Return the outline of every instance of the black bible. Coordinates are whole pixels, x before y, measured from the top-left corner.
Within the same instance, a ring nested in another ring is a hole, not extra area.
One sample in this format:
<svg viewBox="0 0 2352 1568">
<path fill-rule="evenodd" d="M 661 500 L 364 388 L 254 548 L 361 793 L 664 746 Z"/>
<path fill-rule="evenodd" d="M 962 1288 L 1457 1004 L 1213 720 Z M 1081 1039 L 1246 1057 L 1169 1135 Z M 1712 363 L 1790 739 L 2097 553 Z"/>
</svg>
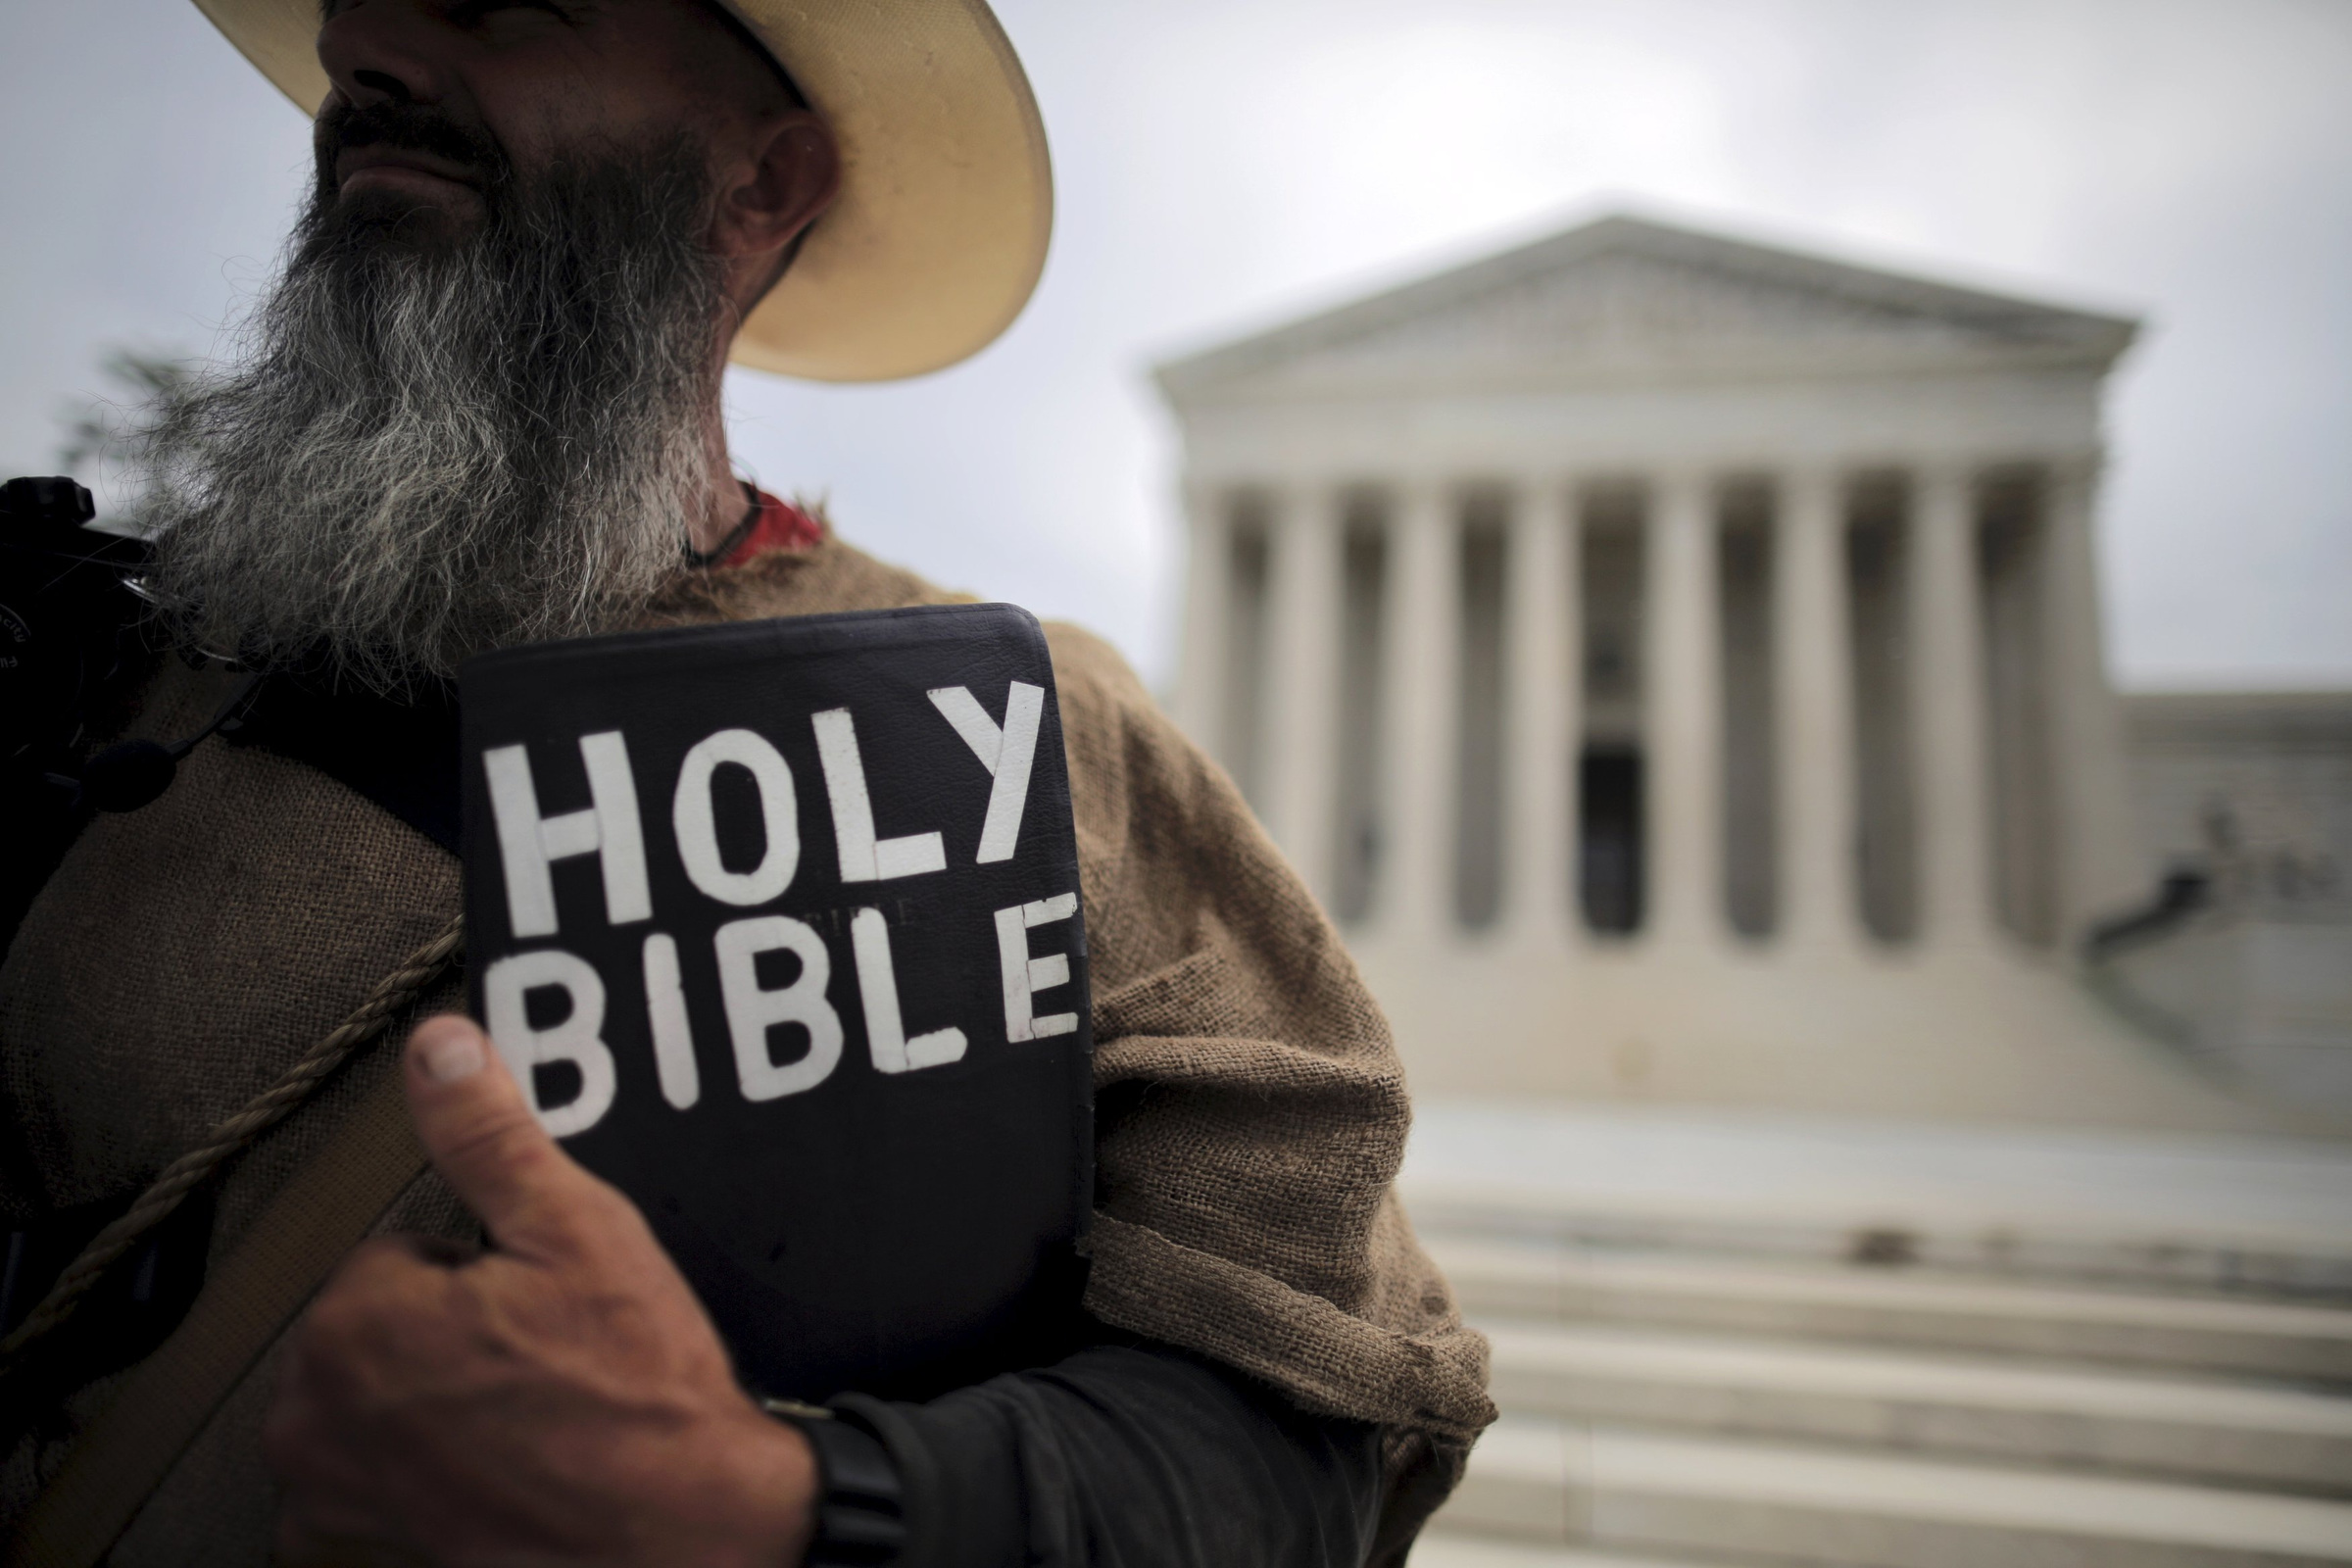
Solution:
<svg viewBox="0 0 2352 1568">
<path fill-rule="evenodd" d="M 471 1002 L 548 1126 L 572 1155 L 632 1198 L 711 1313 L 747 1383 L 765 1394 L 814 1399 L 850 1390 L 915 1398 L 1055 1354 L 1075 1337 L 1092 1186 L 1091 1031 L 1085 938 L 1067 774 L 1050 657 L 1037 621 L 1009 605 L 976 605 L 837 614 L 614 635 L 499 651 L 462 669 L 463 810 Z"/>
</svg>

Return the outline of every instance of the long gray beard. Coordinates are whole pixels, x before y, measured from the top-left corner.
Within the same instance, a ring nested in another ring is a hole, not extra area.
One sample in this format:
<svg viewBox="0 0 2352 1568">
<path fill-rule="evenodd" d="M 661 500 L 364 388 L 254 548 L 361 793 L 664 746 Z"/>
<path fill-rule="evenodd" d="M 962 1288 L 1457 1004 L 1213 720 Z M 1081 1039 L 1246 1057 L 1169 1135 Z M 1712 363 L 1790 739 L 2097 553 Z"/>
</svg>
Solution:
<svg viewBox="0 0 2352 1568">
<path fill-rule="evenodd" d="M 489 218 L 473 236 L 439 246 L 411 244 L 384 220 L 335 211 L 324 189 L 303 216 L 285 270 L 246 326 L 242 354 L 157 401 L 139 448 L 147 485 L 141 519 L 160 542 L 153 585 L 183 641 L 262 666 L 321 666 L 376 690 L 400 692 L 488 648 L 595 632 L 626 619 L 682 563 L 693 501 L 703 495 L 717 406 L 710 355 L 722 297 L 714 265 L 698 238 L 708 213 L 706 165 L 685 145 L 493 187 Z"/>
</svg>

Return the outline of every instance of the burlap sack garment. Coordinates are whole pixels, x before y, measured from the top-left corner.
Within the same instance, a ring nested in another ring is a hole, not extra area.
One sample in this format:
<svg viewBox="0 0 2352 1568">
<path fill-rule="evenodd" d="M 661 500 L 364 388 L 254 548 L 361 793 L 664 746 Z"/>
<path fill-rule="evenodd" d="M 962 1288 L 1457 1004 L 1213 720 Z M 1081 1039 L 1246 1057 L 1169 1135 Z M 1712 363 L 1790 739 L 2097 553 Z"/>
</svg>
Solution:
<svg viewBox="0 0 2352 1568">
<path fill-rule="evenodd" d="M 1484 1341 L 1463 1327 L 1444 1280 L 1417 1248 L 1391 1189 L 1408 1124 L 1405 1085 L 1386 1026 L 1328 923 L 1220 772 L 1185 741 L 1115 654 L 1084 631 L 1048 628 L 1060 692 L 1096 990 L 1099 1206 L 1088 1309 L 1107 1323 L 1204 1353 L 1279 1387 L 1307 1409 L 1384 1424 L 1391 1494 L 1383 1546 L 1395 1550 L 1457 1480 L 1470 1439 L 1490 1420 Z M 322 774 L 272 754 L 208 741 L 160 802 L 132 815 L 101 818 L 71 854 L 0 967 L 0 1138 L 15 1146 L 0 1198 L 9 1218 L 132 1192 L 205 1128 L 263 1087 L 459 906 L 459 864 L 434 845 Z M 122 1566 L 266 1561 L 274 1501 L 257 1447 L 274 1355 L 241 1385 L 130 1529 L 110 1560 Z M 658 607 L 653 623 L 683 623 L 944 602 L 953 597 L 830 538 L 813 550 L 699 575 Z M 223 1256 L 268 1199 L 396 1058 L 379 1049 L 242 1157 L 221 1188 L 212 1256 Z M 107 1378 L 71 1397 L 64 1426 L 19 1446 L 0 1471 L 0 1514 L 17 1514 L 117 1380 Z M 132 732 L 170 738 L 199 725 L 219 700 L 220 680 L 171 663 Z M 385 1226 L 469 1235 L 472 1224 L 429 1173 L 397 1202 Z"/>
</svg>

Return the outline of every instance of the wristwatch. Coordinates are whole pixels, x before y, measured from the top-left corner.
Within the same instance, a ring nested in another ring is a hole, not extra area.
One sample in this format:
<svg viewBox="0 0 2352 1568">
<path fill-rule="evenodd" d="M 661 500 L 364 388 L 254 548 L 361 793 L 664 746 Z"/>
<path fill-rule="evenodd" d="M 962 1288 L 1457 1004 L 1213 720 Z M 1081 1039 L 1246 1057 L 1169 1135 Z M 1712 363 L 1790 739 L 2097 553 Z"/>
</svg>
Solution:
<svg viewBox="0 0 2352 1568">
<path fill-rule="evenodd" d="M 862 1425 L 833 1409 L 787 1399 L 763 1398 L 760 1401 L 765 1413 L 796 1426 L 808 1441 L 815 1459 L 818 1479 L 814 1533 L 804 1561 L 808 1568 L 869 1568 L 897 1562 L 907 1543 L 904 1489 L 899 1471 L 884 1444 Z"/>
</svg>

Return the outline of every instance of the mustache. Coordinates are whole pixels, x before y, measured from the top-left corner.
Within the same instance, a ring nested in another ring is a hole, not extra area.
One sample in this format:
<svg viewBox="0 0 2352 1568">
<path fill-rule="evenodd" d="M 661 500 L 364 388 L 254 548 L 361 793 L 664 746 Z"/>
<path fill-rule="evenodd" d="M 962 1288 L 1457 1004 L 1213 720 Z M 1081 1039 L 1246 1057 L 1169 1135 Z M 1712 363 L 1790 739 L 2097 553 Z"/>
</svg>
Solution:
<svg viewBox="0 0 2352 1568">
<path fill-rule="evenodd" d="M 377 146 L 423 153 L 463 165 L 482 177 L 485 188 L 500 188 L 512 182 L 513 166 L 505 150 L 487 130 L 465 124 L 430 105 L 388 102 L 357 106 L 342 101 L 325 109 L 318 117 L 315 144 L 319 186 L 324 193 L 334 191 L 336 162 L 343 151 Z"/>
</svg>

